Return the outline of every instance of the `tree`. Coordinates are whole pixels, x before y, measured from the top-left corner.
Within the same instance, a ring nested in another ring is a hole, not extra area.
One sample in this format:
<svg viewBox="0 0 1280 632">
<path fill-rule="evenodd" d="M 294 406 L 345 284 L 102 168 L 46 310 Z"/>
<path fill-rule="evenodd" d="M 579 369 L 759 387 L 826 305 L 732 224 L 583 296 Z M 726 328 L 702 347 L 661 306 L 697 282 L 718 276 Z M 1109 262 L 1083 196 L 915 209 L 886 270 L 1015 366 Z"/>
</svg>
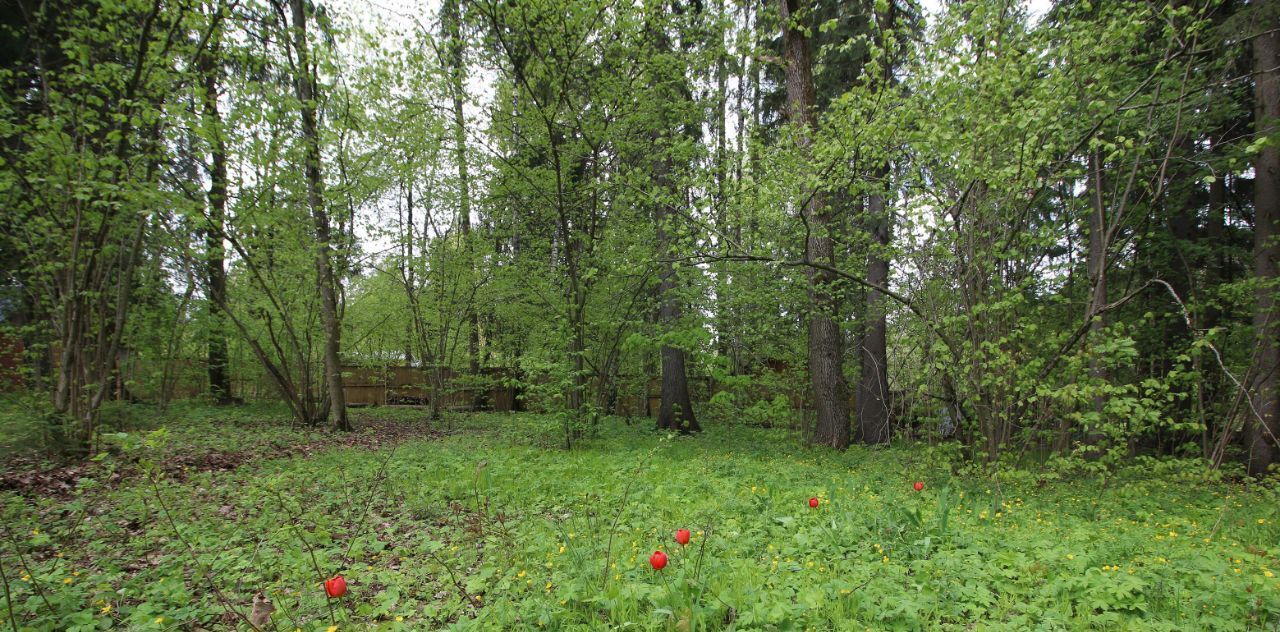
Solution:
<svg viewBox="0 0 1280 632">
<path fill-rule="evenodd" d="M 149 4 L 92 3 L 42 6 L 29 30 L 29 57 L 6 71 L 6 89 L 0 114 L 5 120 L 3 185 L 4 207 L 15 216 L 7 243 L 23 253 L 23 284 L 32 295 L 36 311 L 46 316 L 55 340 L 52 432 L 68 453 L 81 457 L 91 450 L 103 401 L 119 393 L 121 363 L 140 261 L 160 210 L 174 202 L 159 181 L 167 162 L 165 104 L 192 78 L 174 68 L 190 68 L 220 24 L 217 19 L 206 22 L 194 42 L 180 41 L 193 16 L 181 8 L 157 1 Z"/>
<path fill-rule="evenodd" d="M 677 287 L 678 276 L 673 261 L 675 240 L 670 232 L 679 225 L 678 216 L 669 210 L 679 206 L 683 198 L 675 183 L 672 171 L 683 133 L 683 104 L 689 100 L 683 60 L 673 54 L 670 40 L 660 16 L 661 4 L 654 3 L 654 10 L 646 15 L 652 48 L 652 66 L 648 96 L 658 105 L 653 121 L 656 127 L 652 133 L 654 215 L 659 261 L 658 310 L 657 325 L 670 331 L 676 327 L 681 315 L 680 294 Z M 669 343 L 660 345 L 661 367 L 660 407 L 656 422 L 657 428 L 693 432 L 701 430 L 694 413 L 689 393 L 684 349 Z"/>
<path fill-rule="evenodd" d="M 315 258 L 325 336 L 324 351 L 325 378 L 332 427 L 347 432 L 353 429 L 347 414 L 340 357 L 341 327 L 338 300 L 338 279 L 334 272 L 333 251 L 334 237 L 324 195 L 319 134 L 316 112 L 317 93 L 316 70 L 310 55 L 307 33 L 308 13 L 307 0 L 291 0 L 293 49 L 297 60 L 291 59 L 295 90 L 301 119 L 304 145 L 304 165 L 308 203 L 314 225 L 315 241 Z"/>
<path fill-rule="evenodd" d="M 810 267 L 808 272 L 812 310 L 808 317 L 808 363 L 816 414 L 814 441 L 843 450 L 849 445 L 850 433 L 847 406 L 847 390 L 842 365 L 842 338 L 837 319 L 840 302 L 837 296 L 836 276 L 828 271 Z M 795 143 L 802 153 L 810 149 L 816 124 L 816 104 L 811 57 L 805 26 L 800 21 L 802 5 L 801 0 L 778 0 L 782 23 L 786 72 L 787 114 L 793 129 Z M 805 243 L 805 260 L 837 268 L 830 230 L 834 219 L 821 190 L 814 188 L 802 202 L 800 213 L 806 228 Z"/>
<path fill-rule="evenodd" d="M 208 227 L 203 231 L 205 236 L 206 258 L 203 278 L 209 305 L 209 321 L 207 345 L 207 358 L 210 395 L 216 403 L 224 404 L 232 401 L 232 396 L 228 361 L 227 328 L 221 306 L 228 302 L 224 247 L 227 195 L 228 195 L 227 150 L 223 127 L 224 123 L 218 106 L 221 65 L 218 59 L 220 44 L 215 38 L 197 59 L 197 70 L 201 79 L 201 111 L 204 118 L 203 130 L 208 137 L 209 151 L 208 175 L 210 184 L 206 194 Z M 220 4 L 211 9 L 216 14 L 225 10 Z"/>
<path fill-rule="evenodd" d="M 1276 300 L 1277 265 L 1280 259 L 1280 135 L 1280 29 L 1271 28 L 1256 35 L 1252 40 L 1255 108 L 1254 131 L 1261 144 L 1254 158 L 1254 273 L 1258 283 L 1254 321 L 1257 339 L 1256 378 L 1253 395 L 1256 418 L 1251 420 L 1250 426 L 1248 470 L 1253 475 L 1264 475 L 1275 459 L 1275 448 L 1280 427 L 1280 301 Z"/>
<path fill-rule="evenodd" d="M 471 237 L 471 196 L 472 185 L 468 164 L 469 159 L 466 133 L 466 120 L 463 107 L 465 99 L 465 43 L 462 32 L 462 20 L 458 0 L 445 0 L 442 5 L 441 14 L 442 31 L 445 39 L 442 52 L 442 65 L 447 68 L 450 99 L 453 119 L 453 134 L 458 186 L 458 217 L 467 256 L 471 258 L 473 247 Z M 480 329 L 477 311 L 472 305 L 468 312 L 468 361 L 471 374 L 479 373 L 479 351 Z"/>
</svg>

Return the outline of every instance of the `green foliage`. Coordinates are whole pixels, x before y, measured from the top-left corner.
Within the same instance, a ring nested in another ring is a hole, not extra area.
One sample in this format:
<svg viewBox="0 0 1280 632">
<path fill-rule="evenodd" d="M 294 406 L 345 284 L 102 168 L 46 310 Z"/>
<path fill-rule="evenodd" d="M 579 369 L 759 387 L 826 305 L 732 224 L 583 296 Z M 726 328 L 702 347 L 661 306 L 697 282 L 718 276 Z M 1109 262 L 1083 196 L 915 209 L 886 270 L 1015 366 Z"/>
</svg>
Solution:
<svg viewBox="0 0 1280 632">
<path fill-rule="evenodd" d="M 668 437 L 607 421 L 607 434 L 580 442 L 572 453 L 547 450 L 561 433 L 554 416 L 480 415 L 455 419 L 456 435 L 369 452 L 355 449 L 324 450 L 309 457 L 252 462 L 232 472 L 193 472 L 182 482 L 155 472 L 115 487 L 84 478 L 70 500 L 4 497 L 5 559 L 15 616 L 24 629 L 163 629 L 176 625 L 224 626 L 227 615 L 212 585 L 245 614 L 251 594 L 261 589 L 276 605 L 274 624 L 284 629 L 325 630 L 331 604 L 339 626 L 378 629 L 558 627 L 723 628 L 942 629 L 973 624 L 1000 629 L 1088 627 L 1102 622 L 1127 629 L 1260 629 L 1280 621 L 1280 585 L 1268 547 L 1277 539 L 1280 499 L 1274 485 L 1245 487 L 1215 479 L 1197 463 L 1149 459 L 1117 469 L 1104 488 L 1074 476 L 1047 484 L 1033 475 L 952 476 L 946 464 L 919 450 L 853 450 L 843 453 L 803 448 L 778 431 L 711 428 L 705 438 Z M 225 428 L 265 429 L 250 412 L 232 423 L 213 409 L 190 408 L 170 436 L 133 442 L 126 452 L 153 462 Z M 349 594 L 327 605 L 319 582 L 337 572 L 347 577 Z M 646 560 L 655 548 L 672 556 L 666 570 L 654 572 Z M 672 541 L 677 527 L 694 531 L 687 548 Z"/>
</svg>

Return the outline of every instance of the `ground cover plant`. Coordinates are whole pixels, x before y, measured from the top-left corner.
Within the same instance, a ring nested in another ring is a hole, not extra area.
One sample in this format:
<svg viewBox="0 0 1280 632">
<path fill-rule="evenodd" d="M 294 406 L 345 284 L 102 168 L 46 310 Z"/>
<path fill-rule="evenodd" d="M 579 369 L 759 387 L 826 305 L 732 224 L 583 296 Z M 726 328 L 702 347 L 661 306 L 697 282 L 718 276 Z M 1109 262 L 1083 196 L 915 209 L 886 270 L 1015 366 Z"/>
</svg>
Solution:
<svg viewBox="0 0 1280 632">
<path fill-rule="evenodd" d="M 1261 0 L 0 0 L 0 630 L 664 629 L 677 630 L 1268 630 L 1278 632 L 1276 572 L 1280 420 L 1280 1 Z"/>
<path fill-rule="evenodd" d="M 60 498 L 3 492 L 7 619 L 20 630 L 251 629 L 250 615 L 268 612 L 259 629 L 620 629 L 998 629 L 1267 630 L 1280 623 L 1280 582 L 1275 547 L 1280 535 L 1280 495 L 1275 486 L 1223 480 L 1193 462 L 1142 461 L 1103 478 L 1086 475 L 1051 480 L 1016 470 L 987 476 L 949 461 L 942 451 L 918 449 L 814 449 L 781 430 L 710 428 L 698 437 L 662 433 L 612 417 L 567 453 L 559 447 L 558 420 L 543 414 L 460 415 L 431 434 L 373 446 L 323 445 L 282 457 L 266 454 L 230 469 L 192 470 L 180 478 L 162 470 L 162 459 L 217 427 L 242 438 L 263 431 L 263 419 L 228 419 L 197 408 L 175 416 L 166 436 L 140 431 L 141 445 L 118 453 Z M 129 478 L 108 483 L 113 465 L 136 457 L 142 464 Z M 667 562 L 659 571 L 651 558 L 660 550 Z M 328 598 L 339 575 L 342 595 Z"/>
</svg>

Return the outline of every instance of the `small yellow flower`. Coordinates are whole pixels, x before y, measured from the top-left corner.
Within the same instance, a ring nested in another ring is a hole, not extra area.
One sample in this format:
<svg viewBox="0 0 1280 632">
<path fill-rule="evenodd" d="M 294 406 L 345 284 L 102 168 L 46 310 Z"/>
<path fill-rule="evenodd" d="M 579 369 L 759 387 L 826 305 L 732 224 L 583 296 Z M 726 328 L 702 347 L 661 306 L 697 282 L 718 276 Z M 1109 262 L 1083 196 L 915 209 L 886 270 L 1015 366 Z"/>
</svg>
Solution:
<svg viewBox="0 0 1280 632">
<path fill-rule="evenodd" d="M 402 616 L 396 616 L 395 619 L 396 622 L 402 622 L 404 621 L 404 617 Z"/>
<path fill-rule="evenodd" d="M 882 563 L 887 563 L 889 560 L 888 556 L 883 556 L 882 559 Z"/>
<path fill-rule="evenodd" d="M 1264 570 L 1263 574 L 1264 574 L 1265 577 L 1270 578 L 1274 577 L 1274 573 L 1270 570 Z"/>
<path fill-rule="evenodd" d="M 1067 554 L 1066 558 L 1069 560 L 1073 560 L 1074 559 L 1074 555 L 1072 554 Z"/>
<path fill-rule="evenodd" d="M 525 577 L 526 573 L 525 569 L 518 572 L 517 578 L 521 578 Z"/>
<path fill-rule="evenodd" d="M 154 621 L 155 624 L 161 624 L 165 621 L 165 617 L 161 616 L 162 617 L 157 617 Z M 336 626 L 332 626 L 332 629 L 328 631 L 331 632 L 335 632 L 336 630 Z"/>
<path fill-rule="evenodd" d="M 1266 524 L 1266 520 L 1262 518 L 1260 518 L 1257 520 L 1257 524 Z"/>
<path fill-rule="evenodd" d="M 68 585 L 73 583 L 73 578 L 69 577 L 65 578 L 64 577 L 63 583 Z"/>
<path fill-rule="evenodd" d="M 337 632 L 338 628 L 338 626 L 334 625 L 332 625 L 326 628 L 326 632 Z"/>
<path fill-rule="evenodd" d="M 112 608 L 111 604 L 105 604 L 100 610 L 101 614 L 105 614 L 109 613 L 112 609 Z"/>
<path fill-rule="evenodd" d="M 559 553 L 561 554 L 565 553 L 566 549 L 564 546 L 560 546 L 559 549 Z"/>
</svg>

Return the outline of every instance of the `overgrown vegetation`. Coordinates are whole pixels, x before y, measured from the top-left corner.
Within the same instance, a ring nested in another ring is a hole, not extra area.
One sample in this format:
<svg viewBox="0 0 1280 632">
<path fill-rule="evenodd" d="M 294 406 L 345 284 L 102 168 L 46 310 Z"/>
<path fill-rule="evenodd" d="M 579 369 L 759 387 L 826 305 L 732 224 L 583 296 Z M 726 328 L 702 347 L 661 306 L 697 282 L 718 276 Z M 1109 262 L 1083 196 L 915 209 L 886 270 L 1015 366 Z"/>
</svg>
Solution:
<svg viewBox="0 0 1280 632">
<path fill-rule="evenodd" d="M 40 630 L 247 628 L 254 593 L 262 592 L 275 606 L 269 629 L 421 629 L 449 624 L 462 628 L 815 629 L 999 629 L 1264 630 L 1280 621 L 1280 569 L 1270 548 L 1280 536 L 1280 493 L 1276 488 L 1223 481 L 1194 461 L 1143 461 L 1105 478 L 1002 471 L 992 478 L 950 458 L 945 449 L 831 450 L 803 447 L 796 436 L 776 430 L 710 428 L 699 438 L 660 434 L 610 418 L 570 453 L 560 452 L 558 422 L 548 415 L 470 415 L 453 417 L 449 436 L 369 449 L 329 448 L 310 455 L 252 461 L 232 471 L 191 472 L 181 481 L 159 472 L 166 455 L 202 437 L 227 436 L 221 447 L 242 446 L 260 433 L 262 425 L 196 410 L 177 416 L 167 433 L 130 435 L 132 445 L 61 499 L 4 494 L 5 568 L 17 625 Z M 135 459 L 155 462 L 124 482 L 107 484 L 112 465 Z M 320 582 L 343 574 L 349 591 L 328 601 Z M 653 571 L 647 558 L 657 549 L 671 556 L 663 571 Z M 673 541 L 679 527 L 693 532 L 687 547 Z"/>
<path fill-rule="evenodd" d="M 4 514 L 0 566 L 9 629 L 353 627 L 868 629 L 1277 629 L 1275 531 L 1280 415 L 1280 2 L 1248 0 L 637 0 L 439 0 L 3 0 L 0 15 L 0 445 Z M 687 547 L 669 542 L 677 527 L 696 533 Z"/>
</svg>

